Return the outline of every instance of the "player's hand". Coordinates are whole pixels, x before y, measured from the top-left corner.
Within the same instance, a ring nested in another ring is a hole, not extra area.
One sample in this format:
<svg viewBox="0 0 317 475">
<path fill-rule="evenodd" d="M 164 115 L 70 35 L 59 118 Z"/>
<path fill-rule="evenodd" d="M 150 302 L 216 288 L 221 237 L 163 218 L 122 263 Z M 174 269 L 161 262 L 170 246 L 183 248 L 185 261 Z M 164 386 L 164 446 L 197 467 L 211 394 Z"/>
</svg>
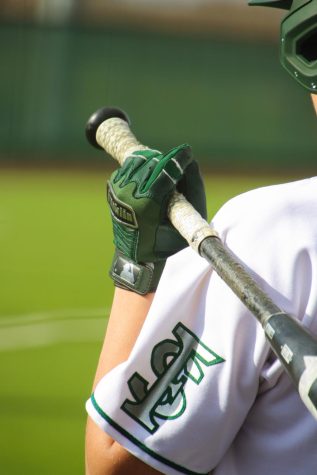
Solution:
<svg viewBox="0 0 317 475">
<path fill-rule="evenodd" d="M 203 183 L 199 171 L 197 162 L 192 159 L 191 149 L 189 145 L 184 144 L 174 148 L 165 154 L 154 150 L 144 150 L 135 152 L 127 158 L 122 168 L 113 173 L 108 183 L 107 197 L 111 210 L 113 225 L 114 241 L 116 252 L 110 274 L 117 285 L 128 288 L 142 294 L 155 290 L 164 267 L 166 258 L 187 246 L 187 243 L 170 223 L 167 216 L 167 206 L 170 198 L 176 189 L 184 194 L 187 199 L 202 216 L 206 218 L 206 201 Z"/>
</svg>

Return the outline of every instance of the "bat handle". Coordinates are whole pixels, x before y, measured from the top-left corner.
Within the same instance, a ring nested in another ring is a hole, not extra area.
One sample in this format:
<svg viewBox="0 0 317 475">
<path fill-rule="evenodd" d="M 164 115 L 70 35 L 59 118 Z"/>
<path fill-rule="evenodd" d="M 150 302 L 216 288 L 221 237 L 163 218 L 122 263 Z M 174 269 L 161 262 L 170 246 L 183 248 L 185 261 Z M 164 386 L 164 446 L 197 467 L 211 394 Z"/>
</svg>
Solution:
<svg viewBox="0 0 317 475">
<path fill-rule="evenodd" d="M 107 117 L 106 109 L 101 109 L 99 121 L 97 112 L 93 117 L 95 119 L 88 121 L 90 133 L 87 140 L 103 149 L 117 161 L 122 166 L 124 162 L 133 152 L 141 150 L 148 150 L 150 148 L 140 143 L 136 138 L 130 129 L 127 118 L 123 118 L 123 114 L 120 110 L 116 117 Z M 167 212 L 170 221 L 193 249 L 198 253 L 201 242 L 207 237 L 212 236 L 217 236 L 216 231 L 201 216 L 186 199 L 182 194 L 175 192 L 172 197 L 169 203 Z M 115 109 L 111 109 L 113 115 Z"/>
</svg>

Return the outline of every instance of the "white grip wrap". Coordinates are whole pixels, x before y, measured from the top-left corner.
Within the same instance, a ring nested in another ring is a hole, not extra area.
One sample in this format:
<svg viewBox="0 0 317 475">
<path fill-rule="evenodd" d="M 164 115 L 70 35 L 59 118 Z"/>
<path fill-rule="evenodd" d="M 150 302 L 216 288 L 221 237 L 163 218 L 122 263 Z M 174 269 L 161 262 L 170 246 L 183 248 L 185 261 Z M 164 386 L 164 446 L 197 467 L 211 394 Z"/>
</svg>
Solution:
<svg viewBox="0 0 317 475">
<path fill-rule="evenodd" d="M 216 230 L 211 227 L 208 223 L 194 208 L 181 193 L 175 192 L 170 200 L 168 207 L 168 217 L 173 225 L 186 240 L 191 247 L 197 252 L 199 252 L 199 245 L 205 238 L 211 236 L 216 237 L 218 236 Z"/>
<path fill-rule="evenodd" d="M 193 249 L 198 253 L 200 244 L 206 237 L 213 236 L 217 236 L 217 232 L 209 225 L 186 199 L 182 194 L 175 192 L 170 201 L 168 207 L 168 217 L 173 225 L 186 240 Z M 149 147 L 142 145 L 136 138 L 130 129 L 128 123 L 120 118 L 110 118 L 101 123 L 96 132 L 96 139 L 99 145 L 122 166 L 126 158 L 134 152 L 141 150 L 148 150 Z"/>
<path fill-rule="evenodd" d="M 127 122 L 120 118 L 115 117 L 105 120 L 98 128 L 96 134 L 96 140 L 101 147 L 104 148 L 107 153 L 117 160 L 121 167 L 122 166 L 126 158 L 135 151 L 149 149 L 149 147 L 143 145 L 139 142 L 131 131 Z"/>
</svg>

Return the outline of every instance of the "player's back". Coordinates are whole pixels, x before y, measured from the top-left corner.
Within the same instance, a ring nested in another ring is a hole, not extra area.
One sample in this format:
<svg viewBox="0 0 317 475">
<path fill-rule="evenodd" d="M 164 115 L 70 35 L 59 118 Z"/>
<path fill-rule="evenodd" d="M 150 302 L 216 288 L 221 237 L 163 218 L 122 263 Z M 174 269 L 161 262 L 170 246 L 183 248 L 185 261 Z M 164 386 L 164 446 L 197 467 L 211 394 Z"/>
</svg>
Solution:
<svg viewBox="0 0 317 475">
<path fill-rule="evenodd" d="M 227 203 L 215 218 L 215 225 L 223 229 L 222 237 L 227 240 L 227 244 L 252 271 L 261 282 L 262 286 L 284 310 L 298 318 L 317 335 L 317 177 L 292 183 L 259 189 L 242 195 Z M 261 371 L 258 394 L 242 426 L 225 456 L 213 473 L 217 475 L 266 475 L 271 472 L 283 475 L 315 475 L 317 471 L 317 424 L 303 404 L 292 383 L 275 356 L 271 352 Z"/>
</svg>

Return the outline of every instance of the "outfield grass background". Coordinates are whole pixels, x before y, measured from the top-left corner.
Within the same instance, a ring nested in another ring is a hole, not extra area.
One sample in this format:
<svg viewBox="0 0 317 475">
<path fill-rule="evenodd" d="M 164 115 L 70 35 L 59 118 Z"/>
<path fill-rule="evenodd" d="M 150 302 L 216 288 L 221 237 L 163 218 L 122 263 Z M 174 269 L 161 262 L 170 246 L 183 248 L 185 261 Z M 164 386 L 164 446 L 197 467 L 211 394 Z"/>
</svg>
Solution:
<svg viewBox="0 0 317 475">
<path fill-rule="evenodd" d="M 145 143 L 162 150 L 179 143 L 188 142 L 199 156 L 201 161 L 219 169 L 266 168 L 293 170 L 302 167 L 314 167 L 317 143 L 316 124 L 309 94 L 284 72 L 278 61 L 278 42 L 253 40 L 223 35 L 179 33 L 176 28 L 169 32 L 155 32 L 148 29 L 104 26 L 98 28 L 86 25 L 51 25 L 2 23 L 0 18 L 0 52 L 4 74 L 0 75 L 1 126 L 0 131 L 0 161 L 19 162 L 44 158 L 56 162 L 85 160 L 90 149 L 83 132 L 84 125 L 91 114 L 103 105 L 121 106 L 131 117 L 134 132 Z"/>
<path fill-rule="evenodd" d="M 5 475 L 83 474 L 83 453 L 85 416 L 84 403 L 89 395 L 93 376 L 111 304 L 113 285 L 107 274 L 113 253 L 111 225 L 105 201 L 105 182 L 111 170 L 105 168 L 93 171 L 21 168 L 17 169 L 2 168 L 0 175 L 0 266 L 1 288 L 0 311 L 0 349 L 2 382 L 0 391 L 1 432 L 0 439 L 0 472 Z M 209 219 L 228 198 L 251 188 L 287 180 L 289 178 L 269 175 L 256 176 L 216 175 L 205 174 Z"/>
<path fill-rule="evenodd" d="M 144 142 L 163 150 L 182 142 L 190 143 L 203 166 L 224 171 L 213 176 L 207 170 L 204 174 L 207 187 L 209 218 L 232 196 L 255 187 L 288 180 L 299 169 L 314 170 L 317 141 L 315 118 L 308 95 L 281 68 L 278 61 L 278 40 L 232 36 L 230 31 L 178 31 L 179 21 L 167 31 L 157 28 L 157 17 L 153 18 L 154 31 L 150 31 L 151 24 L 113 23 L 106 18 L 97 26 L 79 18 L 59 24 L 43 22 L 23 16 L 18 20 L 0 18 L 0 49 L 3 73 L 0 77 L 1 126 L 0 131 L 0 359 L 2 382 L 0 389 L 0 475 L 75 475 L 83 473 L 85 412 L 84 404 L 89 394 L 112 300 L 113 285 L 107 274 L 113 254 L 111 223 L 105 200 L 105 183 L 112 166 L 88 145 L 83 132 L 86 121 L 90 114 L 103 105 L 118 105 L 130 114 L 134 131 Z M 233 174 L 233 170 L 255 170 L 255 175 Z M 27 2 L 10 2 L 26 12 Z M 285 173 L 283 177 L 266 173 L 268 169 Z"/>
</svg>

